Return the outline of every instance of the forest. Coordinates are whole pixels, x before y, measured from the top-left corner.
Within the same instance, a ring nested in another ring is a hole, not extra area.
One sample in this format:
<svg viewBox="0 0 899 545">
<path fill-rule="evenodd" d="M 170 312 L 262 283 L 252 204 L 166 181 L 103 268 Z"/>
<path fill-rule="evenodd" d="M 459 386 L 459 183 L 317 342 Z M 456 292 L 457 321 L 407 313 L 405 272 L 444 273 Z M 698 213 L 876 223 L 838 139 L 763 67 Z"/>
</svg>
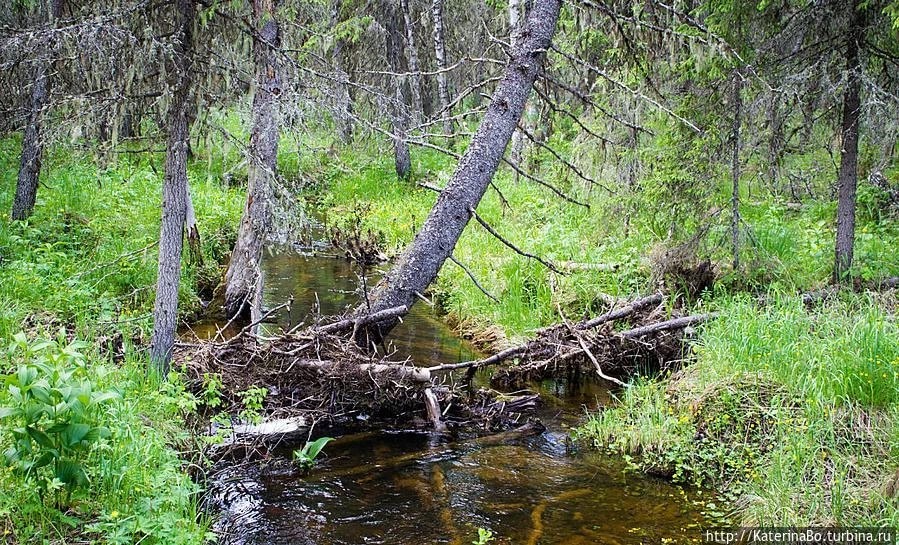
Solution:
<svg viewBox="0 0 899 545">
<path fill-rule="evenodd" d="M 872 529 L 876 543 L 899 544 L 899 0 L 10 0 L 0 5 L 0 541 L 9 544 L 585 544 L 747 543 L 752 527 Z"/>
</svg>

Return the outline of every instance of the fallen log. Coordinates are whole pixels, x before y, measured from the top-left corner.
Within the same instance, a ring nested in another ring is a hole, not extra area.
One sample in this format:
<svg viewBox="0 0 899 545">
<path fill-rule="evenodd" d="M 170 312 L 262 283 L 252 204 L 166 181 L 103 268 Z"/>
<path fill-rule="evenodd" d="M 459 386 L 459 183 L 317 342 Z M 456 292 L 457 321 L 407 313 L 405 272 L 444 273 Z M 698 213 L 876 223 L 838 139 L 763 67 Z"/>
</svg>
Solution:
<svg viewBox="0 0 899 545">
<path fill-rule="evenodd" d="M 671 330 L 681 329 L 702 323 L 717 316 L 717 313 L 708 313 L 710 314 L 693 315 L 647 325 L 639 327 L 619 333 L 620 336 L 630 339 L 636 339 L 643 336 L 654 333 Z"/>
<path fill-rule="evenodd" d="M 400 305 L 395 307 L 390 308 L 370 314 L 342 320 L 318 328 L 318 332 L 328 333 L 332 334 L 352 329 L 366 325 L 404 316 L 408 311 L 408 307 L 404 305 Z"/>
<path fill-rule="evenodd" d="M 357 365 L 359 370 L 365 373 L 374 374 L 390 373 L 395 374 L 397 378 L 410 380 L 417 383 L 429 383 L 431 380 L 431 375 L 428 368 L 421 368 L 409 365 L 386 363 L 366 363 Z M 305 369 L 315 370 L 324 373 L 332 372 L 337 369 L 340 363 L 333 360 L 311 360 L 298 357 L 284 371 L 288 373 L 294 370 Z"/>
<path fill-rule="evenodd" d="M 567 271 L 598 271 L 602 272 L 607 271 L 616 271 L 622 266 L 617 263 L 610 264 L 604 263 L 588 263 L 569 261 L 562 261 L 555 264 L 560 268 Z"/>
<path fill-rule="evenodd" d="M 650 306 L 660 304 L 663 300 L 663 296 L 658 293 L 636 300 L 621 308 L 611 311 L 592 319 L 576 324 L 574 328 L 580 331 L 596 328 L 601 325 L 627 317 L 637 311 Z M 524 344 L 509 348 L 491 356 L 483 359 L 450 364 L 443 364 L 426 368 L 431 373 L 443 372 L 466 368 L 481 368 L 505 361 L 525 353 L 532 345 L 533 341 Z"/>
<path fill-rule="evenodd" d="M 632 314 L 636 311 L 654 305 L 660 304 L 664 299 L 661 293 L 657 293 L 637 300 L 619 309 L 609 312 L 585 322 L 579 323 L 575 329 L 582 330 L 591 329 L 603 324 L 626 317 Z"/>
</svg>

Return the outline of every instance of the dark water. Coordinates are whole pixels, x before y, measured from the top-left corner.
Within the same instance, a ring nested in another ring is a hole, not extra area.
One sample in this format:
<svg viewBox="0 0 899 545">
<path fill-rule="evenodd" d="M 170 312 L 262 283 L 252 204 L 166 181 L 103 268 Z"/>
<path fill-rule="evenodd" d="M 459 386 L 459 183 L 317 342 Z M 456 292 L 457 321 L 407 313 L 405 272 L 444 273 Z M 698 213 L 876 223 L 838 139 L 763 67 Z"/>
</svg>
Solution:
<svg viewBox="0 0 899 545">
<path fill-rule="evenodd" d="M 537 416 L 548 428 L 543 434 L 502 441 L 436 435 L 424 432 L 368 432 L 341 436 L 327 447 L 315 471 L 305 477 L 288 463 L 292 451 L 288 445 L 267 462 L 226 467 L 213 477 L 211 500 L 223 509 L 218 526 L 225 543 L 256 544 L 410 544 L 469 544 L 476 539 L 478 527 L 493 530 L 496 543 L 522 545 L 553 544 L 595 544 L 684 543 L 697 541 L 702 520 L 689 494 L 662 481 L 624 473 L 621 463 L 594 452 L 571 452 L 567 440 L 570 427 L 576 425 L 586 409 L 611 402 L 608 391 L 594 383 L 573 387 L 561 382 L 548 381 L 536 386 L 545 400 Z M 264 258 L 265 303 L 270 308 L 294 296 L 292 308 L 279 313 L 270 328 L 287 327 L 314 319 L 316 306 L 324 314 L 339 313 L 358 301 L 356 273 L 346 260 L 306 256 L 282 248 Z M 475 351 L 432 315 L 428 307 L 420 303 L 392 335 L 397 358 L 412 357 L 418 364 L 457 361 L 477 356 Z"/>
<path fill-rule="evenodd" d="M 270 316 L 264 327 L 269 331 L 288 330 L 300 323 L 311 324 L 320 316 L 335 316 L 352 309 L 362 301 L 362 277 L 358 267 L 346 259 L 323 256 L 320 247 L 295 248 L 286 246 L 267 249 L 262 263 L 264 283 L 263 306 L 267 309 L 273 309 L 293 298 L 290 308 L 281 309 Z M 454 335 L 444 323 L 434 316 L 432 309 L 420 301 L 393 331 L 387 347 L 393 354 L 393 359 L 400 360 L 410 357 L 417 362 L 456 362 L 475 358 L 479 355 L 468 343 Z M 192 333 L 200 338 L 212 338 L 223 324 L 215 320 L 191 325 Z M 381 274 L 379 270 L 367 271 L 365 285 L 371 288 L 376 284 Z"/>
</svg>

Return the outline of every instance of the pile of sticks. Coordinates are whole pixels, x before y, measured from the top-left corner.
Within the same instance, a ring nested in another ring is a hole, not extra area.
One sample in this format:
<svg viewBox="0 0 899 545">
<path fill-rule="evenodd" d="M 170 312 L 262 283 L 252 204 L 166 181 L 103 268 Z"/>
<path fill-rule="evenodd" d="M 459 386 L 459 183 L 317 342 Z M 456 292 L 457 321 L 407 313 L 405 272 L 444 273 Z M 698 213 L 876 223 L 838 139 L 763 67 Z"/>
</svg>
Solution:
<svg viewBox="0 0 899 545">
<path fill-rule="evenodd" d="M 505 387 L 520 386 L 528 381 L 556 374 L 562 366 L 569 370 L 572 365 L 592 370 L 600 378 L 618 385 L 624 385 L 623 381 L 608 373 L 627 374 L 630 370 L 627 361 L 644 360 L 648 357 L 660 364 L 681 354 L 682 338 L 694 326 L 713 318 L 715 314 L 702 314 L 662 319 L 664 296 L 658 293 L 632 301 L 594 318 L 575 323 L 565 322 L 538 331 L 534 339 L 479 360 L 439 365 L 426 368 L 432 374 L 467 368 L 468 372 L 515 359 L 517 364 L 506 368 L 494 375 L 493 381 Z M 619 331 L 613 330 L 611 326 L 622 320 L 637 322 L 642 325 Z"/>
<path fill-rule="evenodd" d="M 342 319 L 326 325 L 319 325 L 273 337 L 258 335 L 252 323 L 230 339 L 213 342 L 179 344 L 175 357 L 187 368 L 196 390 L 201 390 L 211 374 L 220 377 L 226 401 L 225 409 L 237 413 L 242 404 L 241 393 L 252 387 L 265 387 L 269 393 L 263 406 L 266 418 L 280 418 L 302 414 L 322 418 L 356 418 L 372 416 L 402 418 L 419 416 L 423 405 L 430 425 L 439 430 L 445 429 L 444 418 L 451 404 L 457 411 L 464 408 L 463 395 L 448 376 L 454 371 L 465 369 L 470 378 L 477 369 L 513 360 L 517 363 L 500 371 L 495 377 L 502 386 L 518 385 L 558 373 L 561 368 L 577 367 L 618 385 L 624 384 L 613 375 L 629 372 L 622 361 L 674 351 L 679 355 L 683 335 L 692 326 L 708 320 L 711 314 L 664 318 L 663 295 L 655 294 L 627 303 L 600 316 L 575 323 L 566 322 L 540 330 L 533 340 L 478 360 L 422 366 L 410 361 L 394 361 L 361 350 L 352 340 L 359 327 L 404 315 L 408 309 L 403 306 L 364 316 Z M 611 326 L 624 320 L 639 326 L 616 331 Z"/>
</svg>

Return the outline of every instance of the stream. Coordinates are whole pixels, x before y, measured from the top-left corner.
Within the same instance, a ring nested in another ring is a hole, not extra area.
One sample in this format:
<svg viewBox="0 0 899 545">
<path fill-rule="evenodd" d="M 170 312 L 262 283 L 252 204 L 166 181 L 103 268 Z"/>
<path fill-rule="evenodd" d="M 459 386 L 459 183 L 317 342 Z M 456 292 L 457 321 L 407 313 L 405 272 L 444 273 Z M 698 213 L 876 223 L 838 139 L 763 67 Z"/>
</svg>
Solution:
<svg viewBox="0 0 899 545">
<path fill-rule="evenodd" d="M 274 460 L 218 466 L 210 478 L 209 502 L 219 510 L 216 528 L 225 544 L 315 544 L 319 545 L 392 544 L 400 545 L 467 544 L 477 540 L 478 528 L 490 529 L 496 539 L 490 543 L 519 545 L 681 543 L 697 542 L 704 522 L 697 505 L 702 495 L 654 478 L 624 472 L 623 462 L 594 451 L 571 451 L 568 434 L 589 409 L 612 402 L 608 389 L 594 382 L 573 386 L 559 380 L 532 385 L 544 400 L 536 415 L 547 429 L 541 434 L 500 442 L 481 441 L 471 437 L 442 436 L 419 430 L 333 434 L 337 439 L 328 444 L 311 474 L 304 475 L 287 462 L 297 445 L 286 445 L 275 452 Z M 316 308 L 324 315 L 339 313 L 357 302 L 358 276 L 348 260 L 313 255 L 310 248 L 270 248 L 263 260 L 265 306 L 269 309 L 293 297 L 293 304 L 273 317 L 276 326 L 286 328 L 314 319 Z M 454 334 L 425 304 L 417 304 L 391 335 L 394 358 L 412 357 L 417 364 L 456 362 L 479 356 L 474 348 Z M 215 334 L 215 324 L 195 324 L 193 331 L 199 337 Z"/>
</svg>

